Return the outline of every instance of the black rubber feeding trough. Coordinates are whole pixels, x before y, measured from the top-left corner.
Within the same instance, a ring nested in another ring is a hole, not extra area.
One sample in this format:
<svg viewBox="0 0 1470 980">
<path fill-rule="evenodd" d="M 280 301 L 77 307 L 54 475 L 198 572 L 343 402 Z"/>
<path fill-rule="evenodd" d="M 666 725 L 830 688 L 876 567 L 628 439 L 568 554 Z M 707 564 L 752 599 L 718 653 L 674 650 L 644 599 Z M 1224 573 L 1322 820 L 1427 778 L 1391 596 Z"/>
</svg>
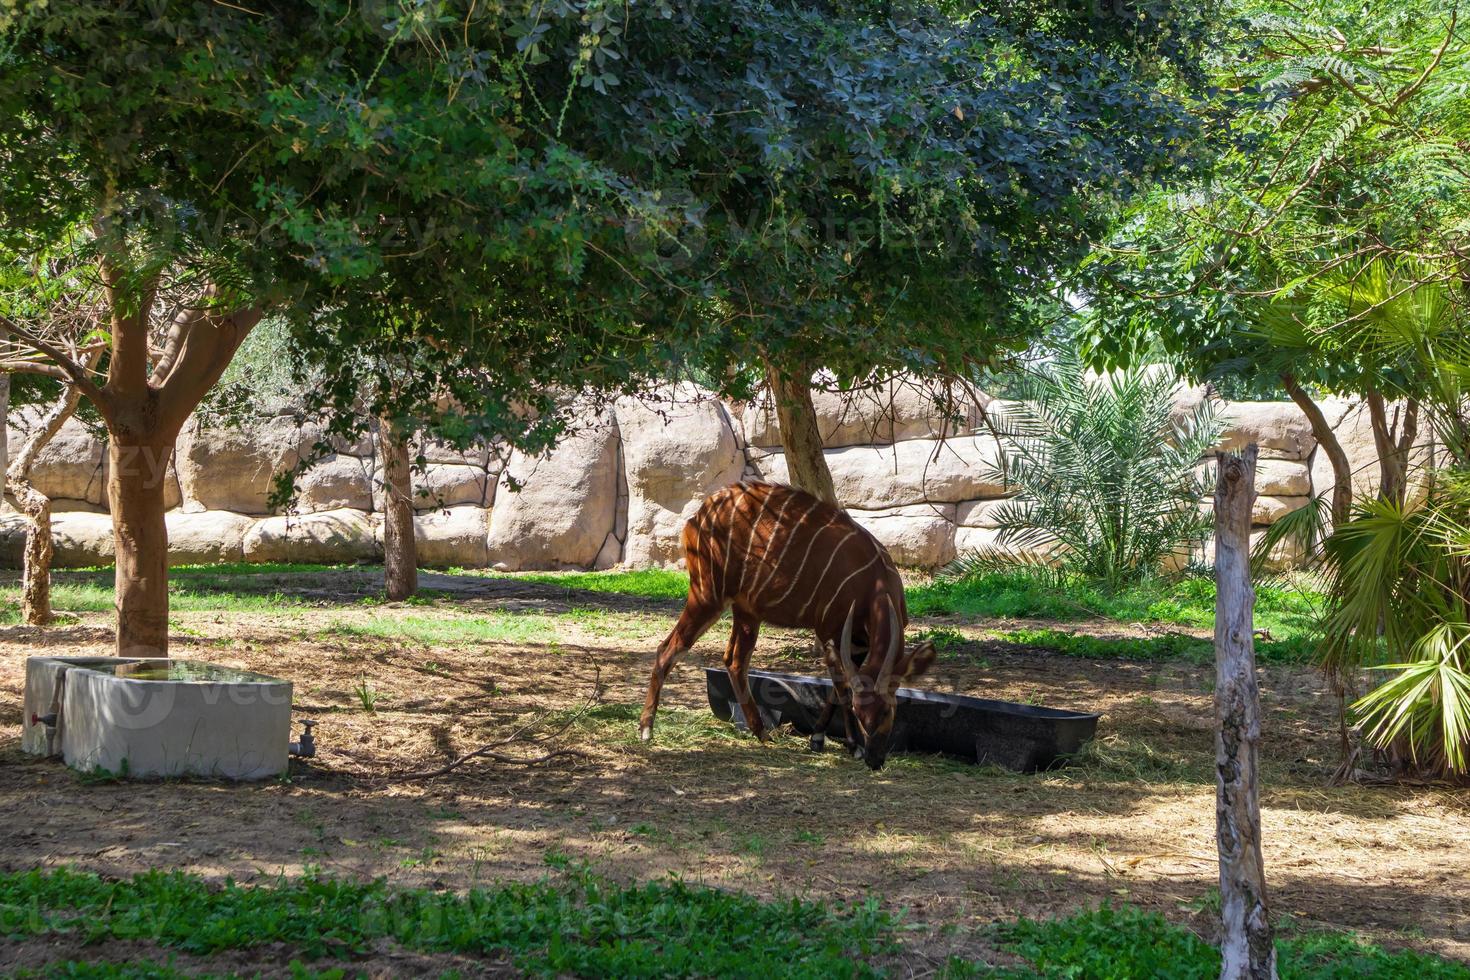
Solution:
<svg viewBox="0 0 1470 980">
<path fill-rule="evenodd" d="M 890 749 L 895 752 L 938 753 L 1024 772 L 1047 770 L 1063 763 L 1094 736 L 1099 715 L 900 687 L 897 712 Z M 799 734 L 812 735 L 833 683 L 827 678 L 750 670 L 748 683 L 768 729 L 790 723 Z M 726 670 L 706 667 L 708 697 L 713 714 L 742 728 L 746 726 Z M 826 734 L 840 738 L 844 730 L 841 712 L 836 712 Z"/>
</svg>

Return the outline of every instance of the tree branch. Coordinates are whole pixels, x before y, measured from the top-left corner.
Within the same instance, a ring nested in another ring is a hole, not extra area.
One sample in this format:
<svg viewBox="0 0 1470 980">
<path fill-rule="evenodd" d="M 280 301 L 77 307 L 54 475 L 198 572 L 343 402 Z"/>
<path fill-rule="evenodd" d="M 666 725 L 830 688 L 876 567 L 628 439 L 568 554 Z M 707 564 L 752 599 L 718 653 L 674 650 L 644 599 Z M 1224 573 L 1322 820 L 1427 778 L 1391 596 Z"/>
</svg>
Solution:
<svg viewBox="0 0 1470 980">
<path fill-rule="evenodd" d="M 25 330 L 8 317 L 0 313 L 0 328 L 12 334 L 26 344 L 52 360 L 58 373 L 36 369 L 50 366 L 37 364 L 34 368 L 15 369 L 59 378 L 73 384 L 102 410 L 107 400 L 103 390 L 91 380 L 86 369 L 58 348 Z"/>
<path fill-rule="evenodd" d="M 223 313 L 212 312 L 206 306 L 198 315 L 176 320 L 180 335 L 166 373 L 156 372 L 149 386 L 159 393 L 158 420 L 160 427 L 178 429 L 222 375 L 245 338 L 263 316 L 263 307 L 254 306 Z M 206 293 L 205 303 L 214 297 L 215 290 L 211 287 Z"/>
</svg>

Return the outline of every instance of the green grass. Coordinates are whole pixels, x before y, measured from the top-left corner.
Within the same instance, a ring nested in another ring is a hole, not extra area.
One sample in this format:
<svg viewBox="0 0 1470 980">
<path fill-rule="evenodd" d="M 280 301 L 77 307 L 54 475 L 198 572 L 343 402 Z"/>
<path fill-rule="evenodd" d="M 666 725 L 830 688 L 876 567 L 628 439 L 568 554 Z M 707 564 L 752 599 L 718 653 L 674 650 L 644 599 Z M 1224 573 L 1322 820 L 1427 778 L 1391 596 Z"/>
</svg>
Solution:
<svg viewBox="0 0 1470 980">
<path fill-rule="evenodd" d="M 607 572 L 527 573 L 508 574 L 477 569 L 451 569 L 453 573 L 486 577 L 511 578 L 517 581 L 563 587 L 570 591 L 580 591 L 641 596 L 660 599 L 683 600 L 688 592 L 688 574 L 678 570 L 653 569 Z"/>
<path fill-rule="evenodd" d="M 0 935 L 12 941 L 70 935 L 90 944 L 131 940 L 202 958 L 228 951 L 259 950 L 274 963 L 289 955 L 294 976 L 350 976 L 354 958 L 393 949 L 509 958 L 530 974 L 628 977 L 749 976 L 804 978 L 906 975 L 897 938 L 902 926 L 873 903 L 837 907 L 794 899 L 764 900 L 670 880 L 651 884 L 617 885 L 589 872 L 565 854 L 547 852 L 546 863 L 556 871 L 534 884 L 507 884 L 460 895 L 312 876 L 252 886 L 212 886 L 196 875 L 155 871 L 117 882 L 63 869 L 0 874 Z M 1046 922 L 1026 919 L 988 928 L 990 941 L 1026 965 L 1000 968 L 953 958 L 942 973 L 951 977 L 1040 977 L 1076 980 L 1206 980 L 1220 975 L 1217 949 L 1154 912 L 1106 906 Z M 1369 976 L 1391 980 L 1470 980 L 1466 966 L 1425 954 L 1384 948 L 1343 933 L 1296 932 L 1287 927 L 1277 939 L 1281 977 L 1303 980 L 1341 980 Z M 47 965 L 37 977 L 174 978 L 180 971 L 146 962 L 98 963 L 93 958 Z M 756 853 L 769 842 L 749 838 L 749 851 Z"/>
<path fill-rule="evenodd" d="M 1100 637 L 1049 628 L 1024 628 L 997 632 L 995 637 L 1006 642 L 1042 648 L 1066 655 L 1098 660 L 1113 659 L 1148 660 L 1152 661 L 1181 660 L 1202 664 L 1214 662 L 1213 641 L 1179 633 L 1172 633 L 1143 637 Z M 1275 641 L 1256 641 L 1256 656 L 1259 663 L 1302 663 L 1311 660 L 1316 639 L 1306 635 L 1297 635 L 1287 640 Z"/>
<path fill-rule="evenodd" d="M 515 884 L 457 895 L 311 877 L 259 887 L 233 884 L 214 889 L 191 874 L 151 872 L 119 882 L 64 870 L 0 875 L 0 934 L 15 938 L 71 933 L 90 943 L 134 939 L 200 956 L 282 943 L 303 960 L 345 959 L 373 952 L 384 941 L 413 950 L 511 956 L 520 969 L 539 975 L 626 976 L 773 976 L 813 978 L 879 975 L 860 962 L 892 947 L 892 922 L 871 903 L 837 910 L 795 899 L 769 902 L 674 881 L 634 886 L 614 885 L 576 868 L 534 884 Z"/>
<path fill-rule="evenodd" d="M 1212 579 L 1199 577 L 1151 581 L 1110 593 L 1076 577 L 1059 580 L 1053 574 L 1021 570 L 955 578 L 943 578 L 907 589 L 906 596 L 911 616 L 960 616 L 982 618 L 1032 618 L 1068 621 L 1101 616 L 1122 622 L 1167 623 L 1209 630 L 1214 622 L 1215 585 Z M 1280 639 L 1311 632 L 1316 611 L 1324 601 L 1321 594 L 1266 581 L 1257 585 L 1255 625 L 1269 630 Z"/>
<path fill-rule="evenodd" d="M 989 971 L 964 962 L 950 962 L 949 976 L 1034 976 L 1090 980 L 1135 980 L 1139 978 L 1167 978 L 1171 980 L 1212 980 L 1221 974 L 1219 950 L 1182 928 L 1170 924 L 1159 915 L 1130 907 L 1103 907 L 1063 919 L 1045 921 L 1023 920 L 996 928 L 1001 947 L 1025 960 L 1026 970 Z M 1387 980 L 1470 980 L 1470 970 L 1460 964 L 1410 951 L 1390 951 L 1343 933 L 1286 933 L 1277 943 L 1280 976 L 1292 980 L 1345 980 L 1367 976 Z"/>
<path fill-rule="evenodd" d="M 556 638 L 556 618 L 544 615 L 498 612 L 474 617 L 440 614 L 403 616 L 375 615 L 352 621 L 334 621 L 328 626 L 328 631 L 341 636 L 405 641 L 427 646 L 455 646 L 485 643 L 525 643 L 548 642 Z"/>
</svg>

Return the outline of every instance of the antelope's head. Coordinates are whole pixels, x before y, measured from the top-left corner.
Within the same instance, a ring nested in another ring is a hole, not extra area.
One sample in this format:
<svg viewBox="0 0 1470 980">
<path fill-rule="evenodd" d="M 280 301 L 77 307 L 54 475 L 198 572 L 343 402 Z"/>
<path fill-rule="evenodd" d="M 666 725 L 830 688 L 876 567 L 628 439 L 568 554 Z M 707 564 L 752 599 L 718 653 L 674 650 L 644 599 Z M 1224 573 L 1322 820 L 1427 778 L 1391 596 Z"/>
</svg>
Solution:
<svg viewBox="0 0 1470 980">
<path fill-rule="evenodd" d="M 937 656 L 932 641 L 925 640 L 909 651 L 905 651 L 901 624 L 891 599 L 884 597 L 888 605 L 891 640 L 883 657 L 874 656 L 878 651 L 874 648 L 859 667 L 854 662 L 852 641 L 854 609 L 850 608 L 839 642 L 835 646 L 828 640 L 825 649 L 826 661 L 835 683 L 839 678 L 846 689 L 845 702 L 850 711 L 849 720 L 856 722 L 856 731 L 849 731 L 869 768 L 876 771 L 885 764 L 896 713 L 896 692 L 899 687 L 927 671 Z"/>
</svg>

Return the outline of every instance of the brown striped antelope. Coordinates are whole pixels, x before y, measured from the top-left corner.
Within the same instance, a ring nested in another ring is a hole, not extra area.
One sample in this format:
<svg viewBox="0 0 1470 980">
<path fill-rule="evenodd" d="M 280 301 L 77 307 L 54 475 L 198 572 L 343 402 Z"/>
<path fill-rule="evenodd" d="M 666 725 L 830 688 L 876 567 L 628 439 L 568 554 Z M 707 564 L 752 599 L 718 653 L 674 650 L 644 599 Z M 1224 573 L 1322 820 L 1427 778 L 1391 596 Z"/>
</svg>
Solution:
<svg viewBox="0 0 1470 980">
<path fill-rule="evenodd" d="M 671 667 L 730 606 L 734 621 L 724 660 L 749 731 L 765 739 L 764 725 L 748 687 L 749 660 L 762 623 L 813 630 L 834 682 L 833 696 L 812 739 L 813 751 L 823 749 L 825 725 L 840 700 L 847 723 L 848 745 L 876 771 L 885 761 L 896 708 L 896 688 L 929 668 L 935 656 L 932 643 L 925 642 L 905 654 L 903 634 L 907 621 L 901 577 L 884 547 L 842 509 L 788 486 L 744 481 L 708 496 L 685 526 L 682 537 L 690 579 L 688 598 L 676 625 L 658 649 L 640 723 L 642 740 L 650 740 L 662 686 Z M 868 646 L 885 651 L 882 657 L 865 656 Z"/>
</svg>

